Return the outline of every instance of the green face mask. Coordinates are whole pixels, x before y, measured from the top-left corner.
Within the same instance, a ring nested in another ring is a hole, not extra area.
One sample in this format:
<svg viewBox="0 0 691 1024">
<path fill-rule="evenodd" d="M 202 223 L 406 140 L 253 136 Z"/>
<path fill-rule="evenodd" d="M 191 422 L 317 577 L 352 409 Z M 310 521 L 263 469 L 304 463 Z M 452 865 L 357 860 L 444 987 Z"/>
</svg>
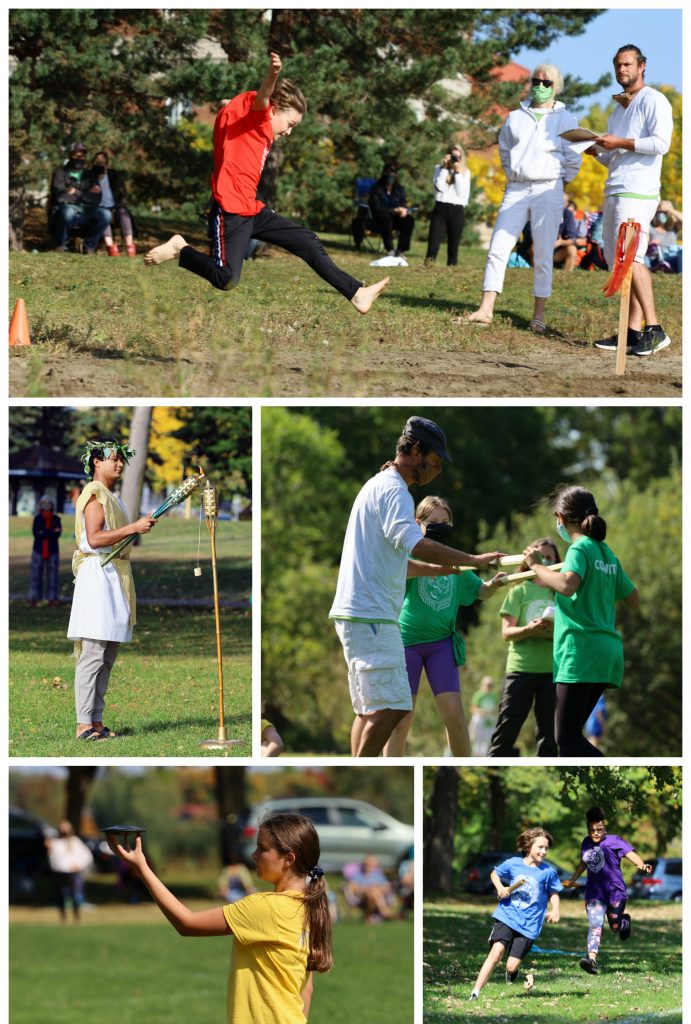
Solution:
<svg viewBox="0 0 691 1024">
<path fill-rule="evenodd" d="M 532 86 L 530 91 L 532 99 L 539 103 L 545 103 L 553 94 L 553 87 L 548 87 L 540 85 L 538 86 Z"/>
</svg>

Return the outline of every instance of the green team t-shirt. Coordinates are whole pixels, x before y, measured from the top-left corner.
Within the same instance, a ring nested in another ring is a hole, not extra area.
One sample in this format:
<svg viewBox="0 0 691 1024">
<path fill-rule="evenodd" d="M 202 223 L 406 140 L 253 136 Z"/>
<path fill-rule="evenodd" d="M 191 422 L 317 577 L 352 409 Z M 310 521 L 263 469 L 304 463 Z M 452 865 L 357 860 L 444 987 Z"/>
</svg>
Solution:
<svg viewBox="0 0 691 1024">
<path fill-rule="evenodd" d="M 472 570 L 461 574 L 430 577 L 424 576 L 407 579 L 405 597 L 399 621 L 404 646 L 439 641 L 450 636 L 454 637 L 454 653 L 457 665 L 465 664 L 465 647 L 462 636 L 456 629 L 456 619 L 459 606 L 473 605 L 483 582 Z"/>
<path fill-rule="evenodd" d="M 623 641 L 615 625 L 615 603 L 632 593 L 634 586 L 607 544 L 582 536 L 568 547 L 562 572 L 576 572 L 582 581 L 578 589 L 570 598 L 557 594 L 554 636 L 554 680 L 558 683 L 606 683 L 619 688 L 623 679 Z"/>
<path fill-rule="evenodd" d="M 525 580 L 508 591 L 499 611 L 499 615 L 509 615 L 516 618 L 518 626 L 524 626 L 533 619 L 542 617 L 545 609 L 555 606 L 554 595 L 550 589 L 538 585 L 532 580 Z M 552 638 L 527 637 L 522 639 L 509 641 L 506 668 L 507 673 L 519 672 L 530 673 L 552 673 L 553 665 Z"/>
</svg>

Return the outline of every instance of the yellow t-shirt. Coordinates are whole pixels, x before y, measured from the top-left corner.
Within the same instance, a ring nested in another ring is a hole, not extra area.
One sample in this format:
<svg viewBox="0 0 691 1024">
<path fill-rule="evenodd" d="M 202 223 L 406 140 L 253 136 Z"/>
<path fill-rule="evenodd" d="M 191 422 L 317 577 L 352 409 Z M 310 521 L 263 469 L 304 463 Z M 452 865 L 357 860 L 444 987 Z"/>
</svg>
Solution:
<svg viewBox="0 0 691 1024">
<path fill-rule="evenodd" d="M 300 892 L 288 890 L 282 893 L 268 892 L 254 893 L 222 909 L 234 937 L 228 986 L 228 1024 L 305 1024 L 301 994 L 308 982 L 307 960 L 310 945 L 305 929 L 304 908 Z"/>
</svg>

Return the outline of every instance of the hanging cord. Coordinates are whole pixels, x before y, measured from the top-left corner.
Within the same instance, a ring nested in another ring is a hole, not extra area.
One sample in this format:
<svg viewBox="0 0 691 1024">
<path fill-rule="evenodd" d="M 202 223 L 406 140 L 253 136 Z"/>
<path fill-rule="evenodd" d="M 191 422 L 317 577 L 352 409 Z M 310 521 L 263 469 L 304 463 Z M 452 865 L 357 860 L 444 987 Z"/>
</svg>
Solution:
<svg viewBox="0 0 691 1024">
<path fill-rule="evenodd" d="M 198 540 L 197 563 L 194 569 L 194 574 L 197 578 L 202 575 L 202 570 L 200 564 L 201 529 L 203 513 L 203 498 L 200 498 L 198 531 Z"/>
</svg>

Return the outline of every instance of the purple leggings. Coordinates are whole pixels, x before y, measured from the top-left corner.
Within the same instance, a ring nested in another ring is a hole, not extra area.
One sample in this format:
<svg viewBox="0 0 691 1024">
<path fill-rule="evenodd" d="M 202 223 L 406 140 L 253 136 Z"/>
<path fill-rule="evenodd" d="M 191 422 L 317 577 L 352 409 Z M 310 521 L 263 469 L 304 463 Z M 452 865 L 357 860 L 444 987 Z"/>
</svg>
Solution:
<svg viewBox="0 0 691 1024">
<path fill-rule="evenodd" d="M 417 644 L 405 647 L 405 656 L 409 683 L 412 695 L 417 696 L 423 667 L 434 696 L 448 692 L 460 693 L 459 669 L 454 658 L 452 636 L 439 641 Z"/>
</svg>

